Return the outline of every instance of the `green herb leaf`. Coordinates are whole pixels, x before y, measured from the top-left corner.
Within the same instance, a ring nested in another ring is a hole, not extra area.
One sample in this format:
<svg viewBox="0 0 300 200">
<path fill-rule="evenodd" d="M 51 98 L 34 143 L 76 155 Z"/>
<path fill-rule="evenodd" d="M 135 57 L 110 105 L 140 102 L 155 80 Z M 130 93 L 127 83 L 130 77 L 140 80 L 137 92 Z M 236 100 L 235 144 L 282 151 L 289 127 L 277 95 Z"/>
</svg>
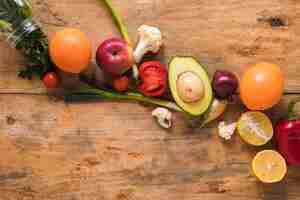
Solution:
<svg viewBox="0 0 300 200">
<path fill-rule="evenodd" d="M 51 61 L 48 52 L 48 41 L 45 34 L 42 32 L 41 28 L 37 26 L 31 18 L 32 12 L 31 7 L 27 0 L 0 0 L 0 33 L 5 37 L 12 37 L 21 38 L 16 44 L 16 49 L 22 52 L 27 61 L 27 67 L 19 71 L 19 76 L 25 78 L 30 79 L 34 76 L 38 76 L 41 79 L 46 72 L 54 70 L 54 65 Z M 28 29 L 28 22 L 25 27 L 23 22 L 28 19 L 35 28 L 30 32 Z"/>
</svg>

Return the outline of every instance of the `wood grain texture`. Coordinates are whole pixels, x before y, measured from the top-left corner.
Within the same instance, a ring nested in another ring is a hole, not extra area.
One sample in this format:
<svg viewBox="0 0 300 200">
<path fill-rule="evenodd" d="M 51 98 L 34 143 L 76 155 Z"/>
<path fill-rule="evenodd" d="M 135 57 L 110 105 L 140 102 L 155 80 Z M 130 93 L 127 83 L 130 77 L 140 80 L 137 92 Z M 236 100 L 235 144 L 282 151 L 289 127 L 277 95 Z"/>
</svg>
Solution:
<svg viewBox="0 0 300 200">
<path fill-rule="evenodd" d="M 175 113 L 174 126 L 169 132 L 158 127 L 150 115 L 152 108 L 129 102 L 107 102 L 76 104 L 68 104 L 47 96 L 39 80 L 29 81 L 17 78 L 15 74 L 24 61 L 22 57 L 5 43 L 0 42 L 0 200 L 154 200 L 220 200 L 225 198 L 235 200 L 298 200 L 300 195 L 299 191 L 300 177 L 299 168 L 289 168 L 288 176 L 281 184 L 263 185 L 254 178 L 250 170 L 249 165 L 255 153 L 263 149 L 274 147 L 274 141 L 262 148 L 255 148 L 247 145 L 236 135 L 231 142 L 225 142 L 217 136 L 216 122 L 203 129 L 192 129 L 186 117 L 179 113 Z M 283 67 L 286 78 L 286 91 L 292 93 L 300 93 L 300 71 L 296 69 L 299 63 L 300 25 L 300 2 L 293 0 L 258 0 L 246 1 L 230 0 L 224 1 L 214 0 L 113 0 L 114 4 L 124 17 L 132 38 L 136 40 L 136 30 L 139 25 L 146 24 L 160 26 L 164 35 L 165 49 L 156 57 L 166 63 L 173 55 L 192 55 L 204 64 L 212 76 L 215 69 L 229 69 L 240 75 L 250 65 L 260 61 L 268 61 L 276 63 Z M 118 32 L 112 22 L 108 12 L 98 0 L 32 0 L 35 15 L 49 35 L 63 27 L 74 27 L 82 29 L 93 41 L 93 51 L 103 39 L 112 36 L 118 36 Z M 274 123 L 284 116 L 288 100 L 295 96 L 289 95 L 283 98 L 282 102 L 268 113 Z M 246 108 L 239 103 L 230 107 L 222 119 L 229 121 L 235 121 Z"/>
<path fill-rule="evenodd" d="M 1 200 L 30 199 L 38 200 L 43 199 L 60 199 L 65 200 L 78 199 L 166 199 L 207 199 L 212 200 L 225 199 L 269 199 L 280 200 L 284 199 L 295 200 L 299 197 L 298 187 L 300 182 L 299 169 L 289 169 L 289 173 L 284 182 L 272 185 L 264 185 L 260 183 L 253 177 L 249 167 L 254 154 L 263 148 L 255 148 L 243 143 L 237 134 L 231 142 L 225 142 L 217 136 L 216 124 L 212 123 L 206 129 L 191 129 L 188 125 L 186 118 L 180 113 L 175 114 L 175 125 L 172 130 L 166 131 L 159 128 L 151 117 L 149 108 L 129 103 L 117 103 L 103 102 L 87 104 L 75 104 L 69 105 L 59 101 L 54 101 L 45 96 L 1 95 L 0 100 L 1 104 L 0 121 L 1 132 L 0 139 L 0 184 Z M 223 119 L 230 121 L 236 120 L 245 108 L 238 104 L 229 108 Z M 269 116 L 277 115 L 275 121 L 286 114 L 279 111 L 284 109 L 289 98 L 287 96 L 282 103 L 269 112 Z M 271 143 L 264 148 L 271 148 Z"/>
</svg>

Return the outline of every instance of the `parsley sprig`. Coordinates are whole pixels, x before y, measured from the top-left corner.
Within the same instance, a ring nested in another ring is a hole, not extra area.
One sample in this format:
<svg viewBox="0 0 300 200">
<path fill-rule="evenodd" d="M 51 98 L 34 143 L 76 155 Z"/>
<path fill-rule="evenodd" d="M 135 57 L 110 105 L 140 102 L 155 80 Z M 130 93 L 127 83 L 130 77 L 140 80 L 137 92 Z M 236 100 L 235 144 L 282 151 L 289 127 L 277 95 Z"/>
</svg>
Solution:
<svg viewBox="0 0 300 200">
<path fill-rule="evenodd" d="M 30 4 L 25 0 L 0 0 L 0 34 L 4 37 L 9 41 L 18 37 L 21 39 L 14 44 L 16 49 L 20 51 L 24 55 L 27 64 L 25 68 L 19 71 L 18 75 L 23 78 L 31 79 L 34 76 L 40 77 L 41 79 L 46 72 L 54 70 L 54 65 L 51 61 L 48 52 L 48 41 L 46 36 L 40 27 L 36 24 L 32 18 L 32 12 Z M 24 23 L 27 21 L 29 23 Z"/>
</svg>

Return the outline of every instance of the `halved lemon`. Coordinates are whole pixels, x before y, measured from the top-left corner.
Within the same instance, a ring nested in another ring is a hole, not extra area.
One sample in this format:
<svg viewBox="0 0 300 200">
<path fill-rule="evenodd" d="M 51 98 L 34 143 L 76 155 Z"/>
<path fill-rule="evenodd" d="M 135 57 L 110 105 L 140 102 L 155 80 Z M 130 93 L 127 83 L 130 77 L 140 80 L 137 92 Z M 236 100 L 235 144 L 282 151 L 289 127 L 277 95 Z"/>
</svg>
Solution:
<svg viewBox="0 0 300 200">
<path fill-rule="evenodd" d="M 237 129 L 239 134 L 244 141 L 249 144 L 257 146 L 260 146 L 265 144 L 272 139 L 273 135 L 273 127 L 271 122 L 267 115 L 261 112 L 250 111 L 245 113 L 243 113 L 238 122 Z"/>
<path fill-rule="evenodd" d="M 266 150 L 259 152 L 255 157 L 252 162 L 252 168 L 253 172 L 258 179 L 264 183 L 273 183 L 280 182 L 285 176 L 287 172 L 287 167 L 285 159 L 277 152 L 273 150 Z"/>
</svg>

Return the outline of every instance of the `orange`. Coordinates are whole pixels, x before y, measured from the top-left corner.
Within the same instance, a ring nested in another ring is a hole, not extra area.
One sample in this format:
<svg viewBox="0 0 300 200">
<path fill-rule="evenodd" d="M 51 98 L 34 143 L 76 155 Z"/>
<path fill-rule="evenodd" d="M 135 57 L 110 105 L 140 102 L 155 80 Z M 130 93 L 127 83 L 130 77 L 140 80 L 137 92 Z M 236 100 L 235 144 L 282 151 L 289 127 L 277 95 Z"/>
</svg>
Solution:
<svg viewBox="0 0 300 200">
<path fill-rule="evenodd" d="M 66 72 L 72 73 L 76 73 L 76 74 L 81 72 L 87 68 L 90 62 L 92 53 L 92 47 L 91 43 L 85 34 L 79 30 L 70 28 L 66 28 L 66 29 L 56 32 L 50 41 L 49 47 L 49 51 L 51 59 L 57 67 Z"/>
<path fill-rule="evenodd" d="M 264 183 L 273 183 L 280 182 L 285 176 L 287 172 L 287 167 L 286 162 L 282 156 L 277 152 L 273 150 L 265 150 L 260 152 L 255 156 L 255 157 L 252 162 L 252 170 L 255 175 L 258 179 Z"/>
<path fill-rule="evenodd" d="M 269 63 L 260 63 L 253 66 L 248 69 L 244 74 L 240 82 L 240 96 L 244 104 L 251 110 L 264 110 L 268 109 L 272 107 L 279 102 L 282 96 L 284 88 L 284 76 L 282 71 L 277 65 Z"/>
</svg>

